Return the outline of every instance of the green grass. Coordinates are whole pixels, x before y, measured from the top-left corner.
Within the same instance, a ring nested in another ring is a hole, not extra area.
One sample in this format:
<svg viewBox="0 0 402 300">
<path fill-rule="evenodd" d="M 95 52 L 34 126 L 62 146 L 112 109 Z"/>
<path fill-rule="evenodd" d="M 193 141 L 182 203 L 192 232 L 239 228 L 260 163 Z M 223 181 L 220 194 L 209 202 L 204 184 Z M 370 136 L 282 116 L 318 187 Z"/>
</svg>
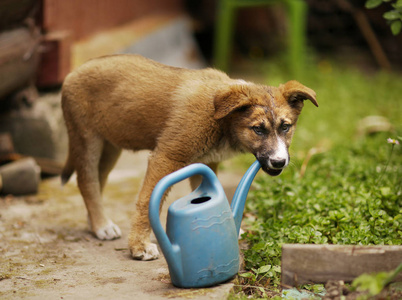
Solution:
<svg viewBox="0 0 402 300">
<path fill-rule="evenodd" d="M 299 120 L 298 127 L 293 144 L 294 148 L 305 150 L 326 141 L 332 144 L 349 144 L 356 138 L 358 122 L 364 117 L 372 115 L 380 115 L 386 117 L 397 129 L 402 130 L 402 90 L 401 77 L 394 74 L 382 73 L 367 75 L 356 69 L 345 66 L 341 67 L 337 64 L 324 61 L 316 65 L 312 65 L 298 80 L 303 84 L 315 90 L 320 107 L 316 108 L 307 101 Z M 267 73 L 267 84 L 277 85 L 293 78 L 281 72 L 280 65 L 268 65 L 265 69 Z M 268 74 L 278 75 L 274 77 Z"/>
<path fill-rule="evenodd" d="M 248 232 L 243 236 L 250 248 L 244 251 L 247 272 L 238 277 L 238 291 L 263 296 L 274 295 L 280 284 L 280 273 L 281 245 L 285 243 L 340 244 L 369 245 L 402 245 L 402 145 L 387 144 L 387 137 L 397 138 L 402 136 L 402 77 L 394 74 L 379 73 L 369 76 L 350 68 L 332 66 L 328 61 L 306 71 L 304 75 L 299 81 L 315 90 L 320 107 L 316 108 L 307 102 L 301 115 L 291 149 L 292 163 L 279 177 L 274 178 L 264 175 L 258 176 L 254 183 L 254 189 L 247 200 L 246 217 L 243 221 Z M 388 131 L 366 134 L 359 124 L 362 119 L 371 115 L 384 116 L 393 127 Z M 269 74 L 278 74 L 269 78 L 268 84 L 276 85 L 289 79 L 281 71 L 278 65 L 266 65 Z M 246 158 L 247 165 L 252 158 Z"/>
</svg>

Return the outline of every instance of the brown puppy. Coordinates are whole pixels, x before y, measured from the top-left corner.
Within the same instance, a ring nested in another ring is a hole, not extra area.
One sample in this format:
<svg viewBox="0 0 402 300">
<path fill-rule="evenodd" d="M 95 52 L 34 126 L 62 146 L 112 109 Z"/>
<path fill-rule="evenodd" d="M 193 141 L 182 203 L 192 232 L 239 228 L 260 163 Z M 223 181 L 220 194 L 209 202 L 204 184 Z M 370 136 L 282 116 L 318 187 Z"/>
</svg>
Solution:
<svg viewBox="0 0 402 300">
<path fill-rule="evenodd" d="M 77 172 L 78 185 L 87 207 L 91 229 L 100 240 L 120 238 L 121 231 L 106 215 L 102 207 L 101 194 L 109 173 L 118 158 L 122 148 L 134 150 L 152 149 L 143 185 L 138 197 L 135 214 L 132 219 L 132 227 L 129 238 L 129 246 L 133 258 L 145 260 L 155 259 L 159 255 L 155 244 L 150 243 L 150 227 L 148 217 L 148 204 L 153 188 L 162 177 L 191 163 L 200 162 L 208 164 L 215 172 L 220 161 L 238 152 L 251 152 L 260 162 L 264 171 L 273 176 L 279 175 L 289 162 L 288 150 L 298 117 L 303 107 L 303 100 L 309 99 L 317 106 L 314 91 L 295 81 L 291 81 L 277 87 L 258 85 L 240 80 L 232 80 L 225 74 L 214 69 L 190 70 L 166 66 L 136 55 L 116 55 L 91 60 L 69 75 L 64 82 L 62 93 L 62 106 L 69 136 L 69 154 L 62 176 L 63 183 L 67 182 L 73 172 Z M 194 188 L 197 184 L 197 177 L 191 181 Z"/>
</svg>

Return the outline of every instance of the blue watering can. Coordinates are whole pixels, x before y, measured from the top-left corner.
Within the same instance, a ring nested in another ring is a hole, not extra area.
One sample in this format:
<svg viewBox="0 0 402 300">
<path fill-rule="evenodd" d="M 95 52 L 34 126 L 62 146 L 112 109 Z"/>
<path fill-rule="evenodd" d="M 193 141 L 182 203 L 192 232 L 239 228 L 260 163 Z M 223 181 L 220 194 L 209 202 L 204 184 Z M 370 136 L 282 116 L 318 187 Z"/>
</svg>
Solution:
<svg viewBox="0 0 402 300">
<path fill-rule="evenodd" d="M 237 187 L 230 208 L 223 188 L 214 172 L 204 164 L 193 164 L 168 175 L 158 182 L 150 198 L 149 215 L 151 226 L 167 261 L 172 282 L 175 286 L 187 288 L 205 287 L 210 286 L 226 281 L 234 276 L 239 271 L 239 254 L 238 237 L 246 198 L 252 182 L 261 166 L 257 160 L 251 166 L 245 174 Z M 159 215 L 160 203 L 166 190 L 173 185 L 194 175 L 202 175 L 202 181 L 199 187 L 188 195 L 176 201 L 169 207 L 165 232 L 161 224 Z"/>
</svg>

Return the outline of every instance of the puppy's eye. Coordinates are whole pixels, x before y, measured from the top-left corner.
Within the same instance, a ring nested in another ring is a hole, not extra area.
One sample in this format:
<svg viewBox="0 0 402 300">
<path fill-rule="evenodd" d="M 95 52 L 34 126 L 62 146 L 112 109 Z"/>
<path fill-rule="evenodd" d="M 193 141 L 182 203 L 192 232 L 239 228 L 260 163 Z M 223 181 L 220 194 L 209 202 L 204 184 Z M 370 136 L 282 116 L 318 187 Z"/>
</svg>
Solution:
<svg viewBox="0 0 402 300">
<path fill-rule="evenodd" d="M 288 132 L 290 130 L 291 126 L 290 124 L 283 123 L 280 128 L 282 132 Z"/>
<path fill-rule="evenodd" d="M 257 135 L 262 135 L 266 133 L 266 129 L 262 126 L 253 126 L 252 128 Z"/>
</svg>

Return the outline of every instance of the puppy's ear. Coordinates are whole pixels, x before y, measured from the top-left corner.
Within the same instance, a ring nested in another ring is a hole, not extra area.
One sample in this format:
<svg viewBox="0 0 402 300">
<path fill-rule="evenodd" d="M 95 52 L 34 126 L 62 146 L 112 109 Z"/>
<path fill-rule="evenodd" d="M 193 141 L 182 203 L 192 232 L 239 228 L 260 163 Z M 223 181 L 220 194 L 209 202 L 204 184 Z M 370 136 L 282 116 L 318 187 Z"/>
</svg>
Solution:
<svg viewBox="0 0 402 300">
<path fill-rule="evenodd" d="M 290 105 L 300 109 L 303 107 L 303 101 L 306 100 L 310 100 L 314 105 L 318 107 L 318 104 L 316 100 L 316 93 L 311 89 L 294 80 L 293 80 L 279 86 L 280 89 L 283 95 Z"/>
<path fill-rule="evenodd" d="M 232 85 L 225 89 L 221 90 L 217 92 L 214 98 L 214 105 L 215 109 L 214 118 L 218 120 L 223 118 L 227 116 L 236 110 L 242 109 L 252 105 L 251 101 L 249 97 L 249 91 L 245 86 L 241 85 Z"/>
</svg>

